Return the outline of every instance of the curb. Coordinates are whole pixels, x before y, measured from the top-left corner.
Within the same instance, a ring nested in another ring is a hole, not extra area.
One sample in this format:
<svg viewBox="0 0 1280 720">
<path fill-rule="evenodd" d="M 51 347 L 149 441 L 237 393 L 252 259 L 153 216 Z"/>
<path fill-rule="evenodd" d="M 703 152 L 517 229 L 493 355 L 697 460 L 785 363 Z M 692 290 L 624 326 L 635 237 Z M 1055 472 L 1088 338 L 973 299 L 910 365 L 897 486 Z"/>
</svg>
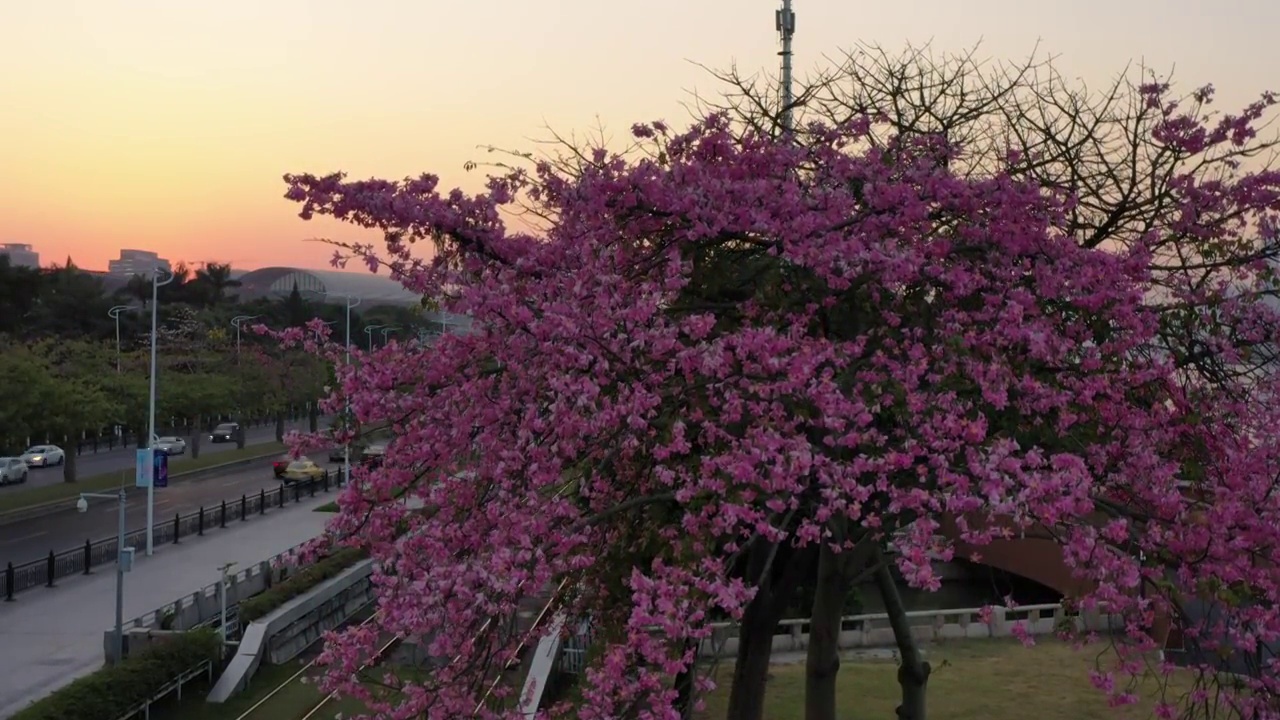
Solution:
<svg viewBox="0 0 1280 720">
<path fill-rule="evenodd" d="M 0 513 L 0 526 L 55 514 L 66 510 L 70 507 L 68 503 L 75 498 L 64 498 Z M 194 480 L 206 475 L 216 474 L 229 469 L 243 466 L 280 455 L 279 450 L 273 452 L 242 458 L 228 462 L 169 475 L 170 482 Z M 130 497 L 142 490 L 131 486 L 126 491 Z"/>
</svg>

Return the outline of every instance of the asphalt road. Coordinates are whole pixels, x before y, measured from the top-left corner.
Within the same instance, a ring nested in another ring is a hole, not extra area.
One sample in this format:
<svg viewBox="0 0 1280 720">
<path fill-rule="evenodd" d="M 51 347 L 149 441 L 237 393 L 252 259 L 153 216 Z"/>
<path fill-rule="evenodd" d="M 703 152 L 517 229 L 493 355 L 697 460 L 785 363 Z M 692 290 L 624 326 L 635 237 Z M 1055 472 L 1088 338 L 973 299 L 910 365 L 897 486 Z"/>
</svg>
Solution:
<svg viewBox="0 0 1280 720">
<path fill-rule="evenodd" d="M 95 453 L 87 451 L 77 457 L 77 477 L 90 477 L 117 471 L 132 471 L 136 460 L 136 447 L 130 447 Z M 27 483 L 20 485 L 11 485 L 0 488 L 0 492 L 11 492 L 26 488 L 54 485 L 63 482 L 63 467 L 29 468 Z M 271 442 L 275 440 L 275 428 L 273 423 L 265 426 L 245 429 L 246 447 Z M 202 438 L 200 450 L 201 457 L 227 452 L 236 448 L 236 443 L 211 443 L 207 437 Z M 286 424 L 286 431 L 294 429 L 306 429 L 307 423 L 305 418 L 299 421 Z M 328 423 L 328 418 L 321 418 L 317 427 L 324 428 Z M 190 457 L 190 437 L 188 443 L 187 453 L 176 458 Z"/>
<path fill-rule="evenodd" d="M 15 565 L 43 558 L 51 550 L 58 553 L 83 546 L 85 539 L 96 541 L 115 535 L 118 528 L 118 507 L 115 501 L 101 499 L 91 502 L 88 512 L 79 513 L 69 500 L 66 512 L 0 526 L 0 567 L 11 560 Z M 208 510 L 220 505 L 221 500 L 238 501 L 241 496 L 278 488 L 281 481 L 274 479 L 269 460 L 263 460 L 242 468 L 215 476 L 175 482 L 168 487 L 155 490 L 155 522 L 172 522 L 176 513 L 187 514 L 203 506 Z M 146 520 L 145 491 L 130 492 L 126 515 L 128 531 L 145 528 Z M 340 466 L 328 464 L 324 455 L 311 456 L 317 463 L 332 470 Z"/>
</svg>

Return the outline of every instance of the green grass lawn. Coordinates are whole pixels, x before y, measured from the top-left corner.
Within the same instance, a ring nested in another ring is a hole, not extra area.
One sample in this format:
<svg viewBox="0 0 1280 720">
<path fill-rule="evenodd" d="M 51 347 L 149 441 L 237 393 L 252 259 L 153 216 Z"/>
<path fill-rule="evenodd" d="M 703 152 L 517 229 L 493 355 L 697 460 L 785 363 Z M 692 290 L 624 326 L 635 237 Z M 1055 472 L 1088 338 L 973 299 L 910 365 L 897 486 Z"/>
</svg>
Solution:
<svg viewBox="0 0 1280 720">
<path fill-rule="evenodd" d="M 83 492 L 99 492 L 117 489 L 123 484 L 131 487 L 134 482 L 134 469 L 129 469 L 80 478 L 76 483 L 60 483 L 53 485 L 16 490 L 0 494 L 0 513 L 17 510 L 60 500 L 70 501 Z M 272 442 L 247 446 L 243 449 L 206 455 L 198 459 L 185 458 L 171 459 L 169 467 L 171 476 L 242 460 L 273 456 L 285 452 L 285 445 Z M 60 473 L 62 469 L 58 468 L 46 472 Z"/>
<path fill-rule="evenodd" d="M 1105 694 L 1093 688 L 1087 676 L 1102 648 L 1075 651 L 1061 642 L 1046 639 L 1030 649 L 1013 640 L 985 640 L 963 641 L 928 646 L 927 658 L 934 669 L 927 688 L 930 720 L 1009 720 L 1031 718 L 1038 720 L 1107 720 L 1151 717 L 1151 710 L 1161 693 L 1161 682 L 1153 675 L 1134 691 L 1145 700 L 1139 705 L 1119 710 L 1108 708 Z M 848 720 L 882 720 L 892 717 L 901 697 L 896 678 L 896 664 L 891 661 L 843 662 L 838 680 L 838 717 Z M 803 720 L 804 672 L 803 664 L 773 666 L 767 688 L 765 714 L 769 720 Z M 710 695 L 698 720 L 723 719 L 727 706 L 727 685 L 733 666 L 717 667 L 717 676 L 726 683 Z M 1187 679 L 1176 675 L 1170 680 L 1169 697 L 1175 703 L 1179 691 L 1172 687 Z"/>
<path fill-rule="evenodd" d="M 1127 720 L 1150 717 L 1153 703 L 1160 693 L 1160 683 L 1152 677 L 1136 690 L 1145 700 L 1140 705 L 1122 710 L 1108 709 L 1105 696 L 1091 686 L 1087 674 L 1097 656 L 1097 650 L 1074 651 L 1063 644 L 1049 639 L 1030 649 L 1012 641 L 974 640 L 928 646 L 926 655 L 935 669 L 929 685 L 930 720 Z M 844 720 L 882 720 L 893 717 L 899 698 L 894 661 L 846 661 L 841 667 L 838 690 L 838 716 Z M 234 720 L 301 668 L 301 662 L 279 667 L 264 667 L 252 682 L 250 690 L 222 706 L 184 703 L 176 714 L 152 714 L 158 720 Z M 780 664 L 772 667 L 767 692 L 765 716 L 768 720 L 799 720 L 803 719 L 804 664 Z M 300 720 L 322 697 L 313 684 L 294 681 L 257 708 L 246 720 Z M 726 664 L 714 670 L 727 683 L 706 697 L 706 709 L 696 716 L 701 720 L 718 720 L 725 717 L 728 681 L 733 668 Z M 365 711 L 360 704 L 349 699 L 328 703 L 321 717 L 348 716 Z M 1175 698 L 1178 691 L 1170 687 L 1170 697 Z M 1185 680 L 1175 676 L 1171 686 Z"/>
</svg>

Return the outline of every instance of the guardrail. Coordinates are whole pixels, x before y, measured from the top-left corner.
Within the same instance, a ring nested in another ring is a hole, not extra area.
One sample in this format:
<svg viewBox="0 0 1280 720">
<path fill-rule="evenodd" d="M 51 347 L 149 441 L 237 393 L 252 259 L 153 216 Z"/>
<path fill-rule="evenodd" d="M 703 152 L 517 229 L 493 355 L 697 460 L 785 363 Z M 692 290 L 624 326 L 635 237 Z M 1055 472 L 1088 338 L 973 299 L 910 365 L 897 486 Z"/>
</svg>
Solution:
<svg viewBox="0 0 1280 720">
<path fill-rule="evenodd" d="M 171 614 L 176 616 L 184 608 L 202 598 L 207 601 L 216 600 L 218 591 L 219 583 L 214 581 L 194 593 L 189 593 L 177 599 L 123 623 L 123 631 L 126 633 L 134 629 L 163 629 L 164 616 Z M 284 562 L 296 557 L 298 552 L 312 541 L 308 540 L 273 556 L 262 562 L 248 566 L 227 577 L 228 585 L 237 586 L 245 582 L 258 573 L 264 565 L 270 568 L 285 567 L 291 569 L 296 567 L 296 563 Z M 220 614 L 188 627 L 175 628 L 182 630 L 188 630 L 204 627 L 217 627 L 220 622 Z M 238 621 L 238 602 L 228 602 L 227 610 L 229 622 L 233 617 Z"/>
<path fill-rule="evenodd" d="M 224 499 L 220 504 L 183 515 L 177 514 L 170 520 L 155 523 L 153 530 L 153 545 L 178 544 L 183 537 L 203 536 L 207 531 L 226 528 L 228 523 L 243 522 L 256 515 L 264 515 L 270 510 L 284 508 L 289 502 L 298 503 L 305 497 L 314 497 L 317 491 L 326 492 L 343 486 L 345 482 L 341 469 L 331 473 L 327 469 L 320 478 L 292 483 L 281 483 L 280 487 L 271 491 L 261 490 L 255 495 L 242 494 L 240 498 Z M 50 550 L 48 557 L 16 565 L 9 561 L 3 572 L 3 595 L 5 601 L 13 601 L 15 594 L 40 586 L 55 587 L 57 579 L 75 575 L 89 575 L 95 567 L 114 563 L 118 555 L 118 536 L 95 541 L 86 540 L 83 547 L 59 553 Z M 126 533 L 125 547 L 145 545 L 147 529 L 143 527 Z"/>
<path fill-rule="evenodd" d="M 182 700 L 182 686 L 203 674 L 207 676 L 209 682 L 212 682 L 213 672 L 213 664 L 211 660 L 206 660 L 201 663 L 182 673 L 174 680 L 160 689 L 157 693 L 120 716 L 117 720 L 130 720 L 141 715 L 146 718 L 150 717 L 149 709 L 151 705 L 164 698 L 171 693 L 176 692 L 178 701 Z"/>
</svg>

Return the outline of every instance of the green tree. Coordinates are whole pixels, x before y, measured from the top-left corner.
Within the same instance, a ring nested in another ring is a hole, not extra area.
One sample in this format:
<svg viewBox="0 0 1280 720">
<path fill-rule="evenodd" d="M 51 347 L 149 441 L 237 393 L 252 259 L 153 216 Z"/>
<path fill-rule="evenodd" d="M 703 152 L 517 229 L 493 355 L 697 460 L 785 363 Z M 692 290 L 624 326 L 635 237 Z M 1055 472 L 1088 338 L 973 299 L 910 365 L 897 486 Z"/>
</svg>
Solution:
<svg viewBox="0 0 1280 720">
<path fill-rule="evenodd" d="M 35 411 L 39 416 L 29 420 L 29 427 L 56 443 L 61 443 L 66 451 L 66 461 L 63 468 L 65 482 L 75 482 L 77 478 L 76 460 L 78 443 L 87 432 L 98 433 L 102 428 L 115 422 L 121 411 L 120 400 L 109 393 L 103 379 L 114 373 L 114 357 L 103 345 L 87 342 L 55 342 L 45 341 L 15 353 L 27 355 L 19 361 L 29 363 L 24 372 L 35 372 L 43 375 L 45 379 L 39 389 L 41 393 Z"/>
</svg>

